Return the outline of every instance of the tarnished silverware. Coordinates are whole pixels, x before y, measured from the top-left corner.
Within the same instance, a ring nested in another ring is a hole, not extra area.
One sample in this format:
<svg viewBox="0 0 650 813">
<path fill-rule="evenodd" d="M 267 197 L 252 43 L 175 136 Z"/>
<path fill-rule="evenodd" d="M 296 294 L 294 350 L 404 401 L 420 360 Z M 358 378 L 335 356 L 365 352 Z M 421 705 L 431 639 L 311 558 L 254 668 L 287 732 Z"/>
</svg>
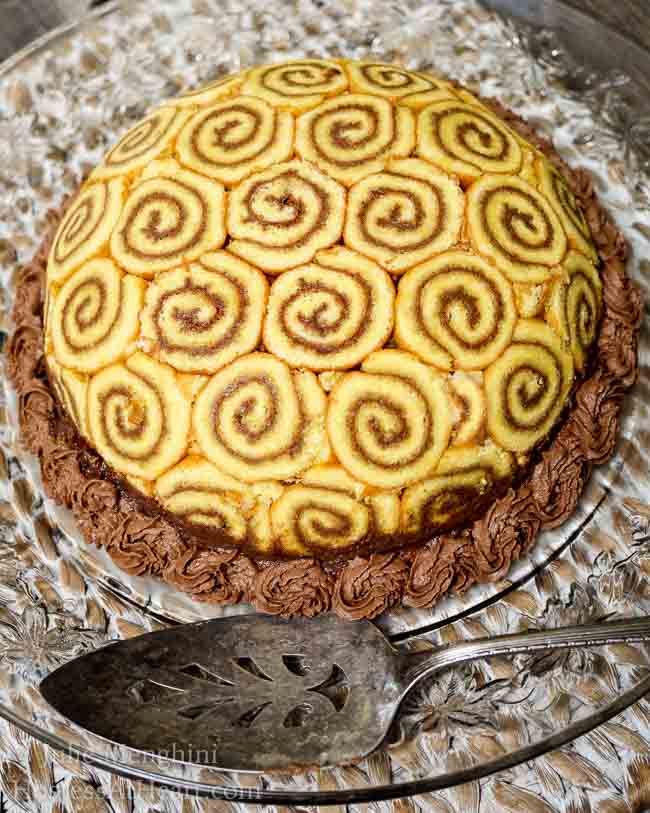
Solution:
<svg viewBox="0 0 650 813">
<path fill-rule="evenodd" d="M 262 771 L 334 765 L 354 761 L 372 752 L 382 743 L 402 699 L 417 683 L 447 667 L 482 658 L 560 648 L 581 647 L 650 640 L 650 617 L 474 640 L 411 654 L 395 649 L 371 622 L 346 623 L 332 616 L 286 621 L 270 616 L 249 615 L 183 625 L 112 644 L 67 663 L 46 677 L 39 688 L 51 706 L 76 724 L 120 745 L 180 761 L 240 771 Z"/>
</svg>

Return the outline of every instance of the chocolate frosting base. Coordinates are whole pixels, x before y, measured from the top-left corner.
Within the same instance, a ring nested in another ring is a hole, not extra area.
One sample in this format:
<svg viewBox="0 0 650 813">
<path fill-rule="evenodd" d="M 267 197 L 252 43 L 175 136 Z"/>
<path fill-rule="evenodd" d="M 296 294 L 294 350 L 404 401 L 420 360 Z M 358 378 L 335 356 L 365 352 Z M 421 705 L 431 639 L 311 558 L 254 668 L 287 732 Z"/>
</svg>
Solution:
<svg viewBox="0 0 650 813">
<path fill-rule="evenodd" d="M 571 170 L 559 157 L 550 143 L 538 137 L 527 123 L 497 102 L 486 101 L 508 124 L 541 149 L 564 176 L 585 213 L 602 262 L 604 313 L 589 375 L 576 386 L 572 406 L 525 478 L 502 494 L 472 526 L 396 552 L 358 556 L 344 563 L 301 559 L 286 561 L 255 561 L 231 548 L 207 547 L 190 532 L 163 515 L 158 504 L 137 498 L 84 442 L 58 404 L 48 382 L 43 353 L 43 295 L 49 247 L 65 206 L 48 214 L 48 235 L 30 264 L 18 276 L 13 312 L 14 330 L 6 349 L 7 372 L 19 396 L 20 429 L 25 446 L 39 458 L 45 491 L 49 497 L 72 510 L 86 541 L 106 550 L 120 568 L 130 574 L 157 576 L 199 601 L 226 604 L 248 601 L 261 611 L 286 616 L 313 616 L 331 609 L 346 619 L 373 618 L 398 602 L 414 607 L 430 607 L 449 592 L 463 592 L 476 582 L 500 580 L 515 560 L 531 547 L 541 529 L 557 527 L 572 514 L 593 466 L 605 462 L 614 452 L 625 391 L 633 385 L 638 374 L 637 345 L 643 309 L 639 291 L 625 275 L 626 240 L 598 201 L 590 175 L 583 169 Z"/>
</svg>

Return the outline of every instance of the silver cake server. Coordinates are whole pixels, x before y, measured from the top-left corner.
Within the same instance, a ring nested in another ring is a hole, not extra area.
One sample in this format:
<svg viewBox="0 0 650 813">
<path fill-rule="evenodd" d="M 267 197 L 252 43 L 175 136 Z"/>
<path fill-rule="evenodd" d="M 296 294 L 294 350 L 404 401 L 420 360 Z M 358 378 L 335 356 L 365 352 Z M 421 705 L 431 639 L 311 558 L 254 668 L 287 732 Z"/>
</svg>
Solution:
<svg viewBox="0 0 650 813">
<path fill-rule="evenodd" d="M 383 742 L 400 702 L 418 682 L 451 665 L 501 654 L 514 654 L 569 647 L 585 647 L 650 639 L 650 617 L 474 640 L 417 653 L 398 651 L 371 622 L 344 622 L 331 615 L 288 622 L 271 616 L 249 615 L 183 625 L 112 644 L 67 663 L 45 678 L 39 687 L 44 697 L 55 709 L 76 724 L 116 744 L 180 761 L 240 771 L 282 770 L 347 763 L 367 755 Z"/>
</svg>

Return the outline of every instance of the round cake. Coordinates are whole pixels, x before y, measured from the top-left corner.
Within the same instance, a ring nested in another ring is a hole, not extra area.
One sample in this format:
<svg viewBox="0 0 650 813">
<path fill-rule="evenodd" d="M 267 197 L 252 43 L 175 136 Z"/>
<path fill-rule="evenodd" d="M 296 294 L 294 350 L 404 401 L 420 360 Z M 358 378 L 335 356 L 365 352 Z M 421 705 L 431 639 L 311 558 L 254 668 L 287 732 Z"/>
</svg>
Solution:
<svg viewBox="0 0 650 813">
<path fill-rule="evenodd" d="M 308 59 L 250 69 L 169 101 L 126 134 L 85 180 L 48 242 L 43 306 L 32 307 L 42 335 L 40 385 L 53 395 L 47 432 L 73 454 L 79 477 L 74 487 L 101 504 L 70 494 L 56 495 L 74 508 L 89 541 L 102 545 L 131 573 L 154 573 L 208 601 L 250 600 L 271 613 L 310 614 L 332 606 L 347 616 L 373 615 L 406 595 L 407 603 L 423 606 L 464 583 L 501 575 L 544 525 L 556 524 L 557 481 L 542 483 L 539 468 L 553 452 L 592 383 L 609 374 L 617 421 L 623 389 L 634 380 L 640 302 L 623 273 L 624 243 L 599 206 L 585 174 L 573 173 L 514 115 L 441 78 L 380 63 Z M 482 572 L 476 532 L 496 514 L 513 518 L 489 543 L 501 551 L 520 522 L 507 560 Z M 593 458 L 565 439 L 573 490 L 579 492 Z M 612 352 L 632 355 L 631 371 L 608 368 L 602 338 Z M 16 305 L 15 352 L 29 295 L 26 283 Z M 20 390 L 35 402 L 16 355 L 13 374 Z M 27 429 L 45 468 L 52 462 Z"/>
</svg>

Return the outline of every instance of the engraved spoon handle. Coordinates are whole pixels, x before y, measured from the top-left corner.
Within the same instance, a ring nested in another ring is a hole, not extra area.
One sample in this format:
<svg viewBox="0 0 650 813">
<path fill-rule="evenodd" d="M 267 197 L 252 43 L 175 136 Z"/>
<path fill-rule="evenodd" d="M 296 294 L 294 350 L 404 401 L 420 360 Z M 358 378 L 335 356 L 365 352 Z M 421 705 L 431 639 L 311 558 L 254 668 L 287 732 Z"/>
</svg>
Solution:
<svg viewBox="0 0 650 813">
<path fill-rule="evenodd" d="M 424 678 L 452 665 L 502 654 L 515 655 L 562 648 L 575 648 L 650 640 L 650 616 L 641 618 L 561 628 L 557 629 L 506 635 L 492 638 L 485 638 L 453 644 L 437 649 L 433 654 L 417 653 L 405 656 L 405 670 L 403 676 L 403 696 Z"/>
</svg>

